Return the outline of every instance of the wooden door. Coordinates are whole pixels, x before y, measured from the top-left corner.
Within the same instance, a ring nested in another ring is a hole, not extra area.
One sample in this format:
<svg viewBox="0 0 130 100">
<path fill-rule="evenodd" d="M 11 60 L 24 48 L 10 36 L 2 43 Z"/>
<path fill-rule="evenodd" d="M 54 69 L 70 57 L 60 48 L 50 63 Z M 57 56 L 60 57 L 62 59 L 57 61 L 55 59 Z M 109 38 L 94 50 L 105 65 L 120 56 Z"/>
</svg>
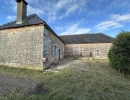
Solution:
<svg viewBox="0 0 130 100">
<path fill-rule="evenodd" d="M 73 55 L 75 56 L 79 56 L 80 54 L 80 47 L 73 47 Z"/>
<path fill-rule="evenodd" d="M 59 50 L 59 61 L 60 59 L 60 48 Z"/>
</svg>

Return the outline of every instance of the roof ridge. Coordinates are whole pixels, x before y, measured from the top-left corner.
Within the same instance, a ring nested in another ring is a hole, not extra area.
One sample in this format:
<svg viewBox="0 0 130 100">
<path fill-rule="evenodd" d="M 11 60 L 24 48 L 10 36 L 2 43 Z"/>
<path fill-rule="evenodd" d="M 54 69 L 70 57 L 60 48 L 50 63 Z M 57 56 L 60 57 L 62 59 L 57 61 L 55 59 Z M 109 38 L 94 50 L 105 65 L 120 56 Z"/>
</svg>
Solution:
<svg viewBox="0 0 130 100">
<path fill-rule="evenodd" d="M 65 35 L 60 35 L 63 36 L 71 36 L 84 35 L 93 35 L 102 34 L 104 33 L 88 33 L 84 34 L 77 34 Z"/>
<path fill-rule="evenodd" d="M 44 23 L 46 22 L 40 18 L 40 17 L 35 14 L 39 21 L 42 21 Z"/>
</svg>

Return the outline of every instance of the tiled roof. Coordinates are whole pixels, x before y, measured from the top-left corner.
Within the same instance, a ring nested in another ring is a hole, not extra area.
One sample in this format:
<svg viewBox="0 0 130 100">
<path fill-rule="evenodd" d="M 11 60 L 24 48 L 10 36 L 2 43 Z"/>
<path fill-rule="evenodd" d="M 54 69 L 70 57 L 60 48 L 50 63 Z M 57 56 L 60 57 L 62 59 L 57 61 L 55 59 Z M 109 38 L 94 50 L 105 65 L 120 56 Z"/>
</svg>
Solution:
<svg viewBox="0 0 130 100">
<path fill-rule="evenodd" d="M 111 43 L 113 39 L 112 37 L 106 35 L 101 33 L 96 33 L 98 34 L 86 34 L 72 35 L 68 35 L 60 36 L 61 39 L 67 44 L 75 44 L 90 43 Z"/>
<path fill-rule="evenodd" d="M 36 14 L 32 14 L 28 16 L 27 17 L 23 22 L 22 24 L 16 24 L 16 21 L 13 21 L 9 23 L 5 24 L 1 26 L 0 25 L 0 30 L 12 28 L 22 27 L 23 26 L 27 26 L 39 24 L 43 24 L 45 22 L 39 18 Z"/>
</svg>

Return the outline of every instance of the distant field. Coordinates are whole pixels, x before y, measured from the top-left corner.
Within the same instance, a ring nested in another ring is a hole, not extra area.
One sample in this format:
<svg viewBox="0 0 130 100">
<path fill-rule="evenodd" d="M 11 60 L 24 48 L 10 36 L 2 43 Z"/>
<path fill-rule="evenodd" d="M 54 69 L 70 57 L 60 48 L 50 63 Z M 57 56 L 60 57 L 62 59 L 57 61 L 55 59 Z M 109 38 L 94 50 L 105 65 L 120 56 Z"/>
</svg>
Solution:
<svg viewBox="0 0 130 100">
<path fill-rule="evenodd" d="M 25 77 L 33 79 L 37 79 L 43 82 L 44 84 L 44 88 L 45 88 L 49 91 L 47 92 L 42 94 L 26 95 L 19 93 L 15 90 L 12 90 L 12 92 L 6 95 L 2 95 L 0 96 L 0 100 L 130 100 L 130 76 L 126 76 L 122 75 L 116 71 L 112 69 L 109 65 L 107 60 L 83 60 L 84 63 L 87 70 L 81 70 L 77 68 L 67 68 L 58 70 L 46 71 L 47 72 L 42 71 L 38 71 L 23 69 L 19 69 L 6 67 L 1 65 L 0 68 L 0 73 L 7 73 L 16 76 Z"/>
</svg>

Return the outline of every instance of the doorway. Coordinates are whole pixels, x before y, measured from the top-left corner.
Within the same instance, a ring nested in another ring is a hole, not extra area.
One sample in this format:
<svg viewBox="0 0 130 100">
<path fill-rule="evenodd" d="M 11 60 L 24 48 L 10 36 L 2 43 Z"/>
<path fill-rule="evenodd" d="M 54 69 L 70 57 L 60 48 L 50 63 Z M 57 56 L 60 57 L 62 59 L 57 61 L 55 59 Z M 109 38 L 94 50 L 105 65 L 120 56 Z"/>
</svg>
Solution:
<svg viewBox="0 0 130 100">
<path fill-rule="evenodd" d="M 80 54 L 80 47 L 73 47 L 73 55 L 75 56 L 79 56 Z"/>
<path fill-rule="evenodd" d="M 59 50 L 59 61 L 60 59 L 60 48 Z"/>
</svg>

